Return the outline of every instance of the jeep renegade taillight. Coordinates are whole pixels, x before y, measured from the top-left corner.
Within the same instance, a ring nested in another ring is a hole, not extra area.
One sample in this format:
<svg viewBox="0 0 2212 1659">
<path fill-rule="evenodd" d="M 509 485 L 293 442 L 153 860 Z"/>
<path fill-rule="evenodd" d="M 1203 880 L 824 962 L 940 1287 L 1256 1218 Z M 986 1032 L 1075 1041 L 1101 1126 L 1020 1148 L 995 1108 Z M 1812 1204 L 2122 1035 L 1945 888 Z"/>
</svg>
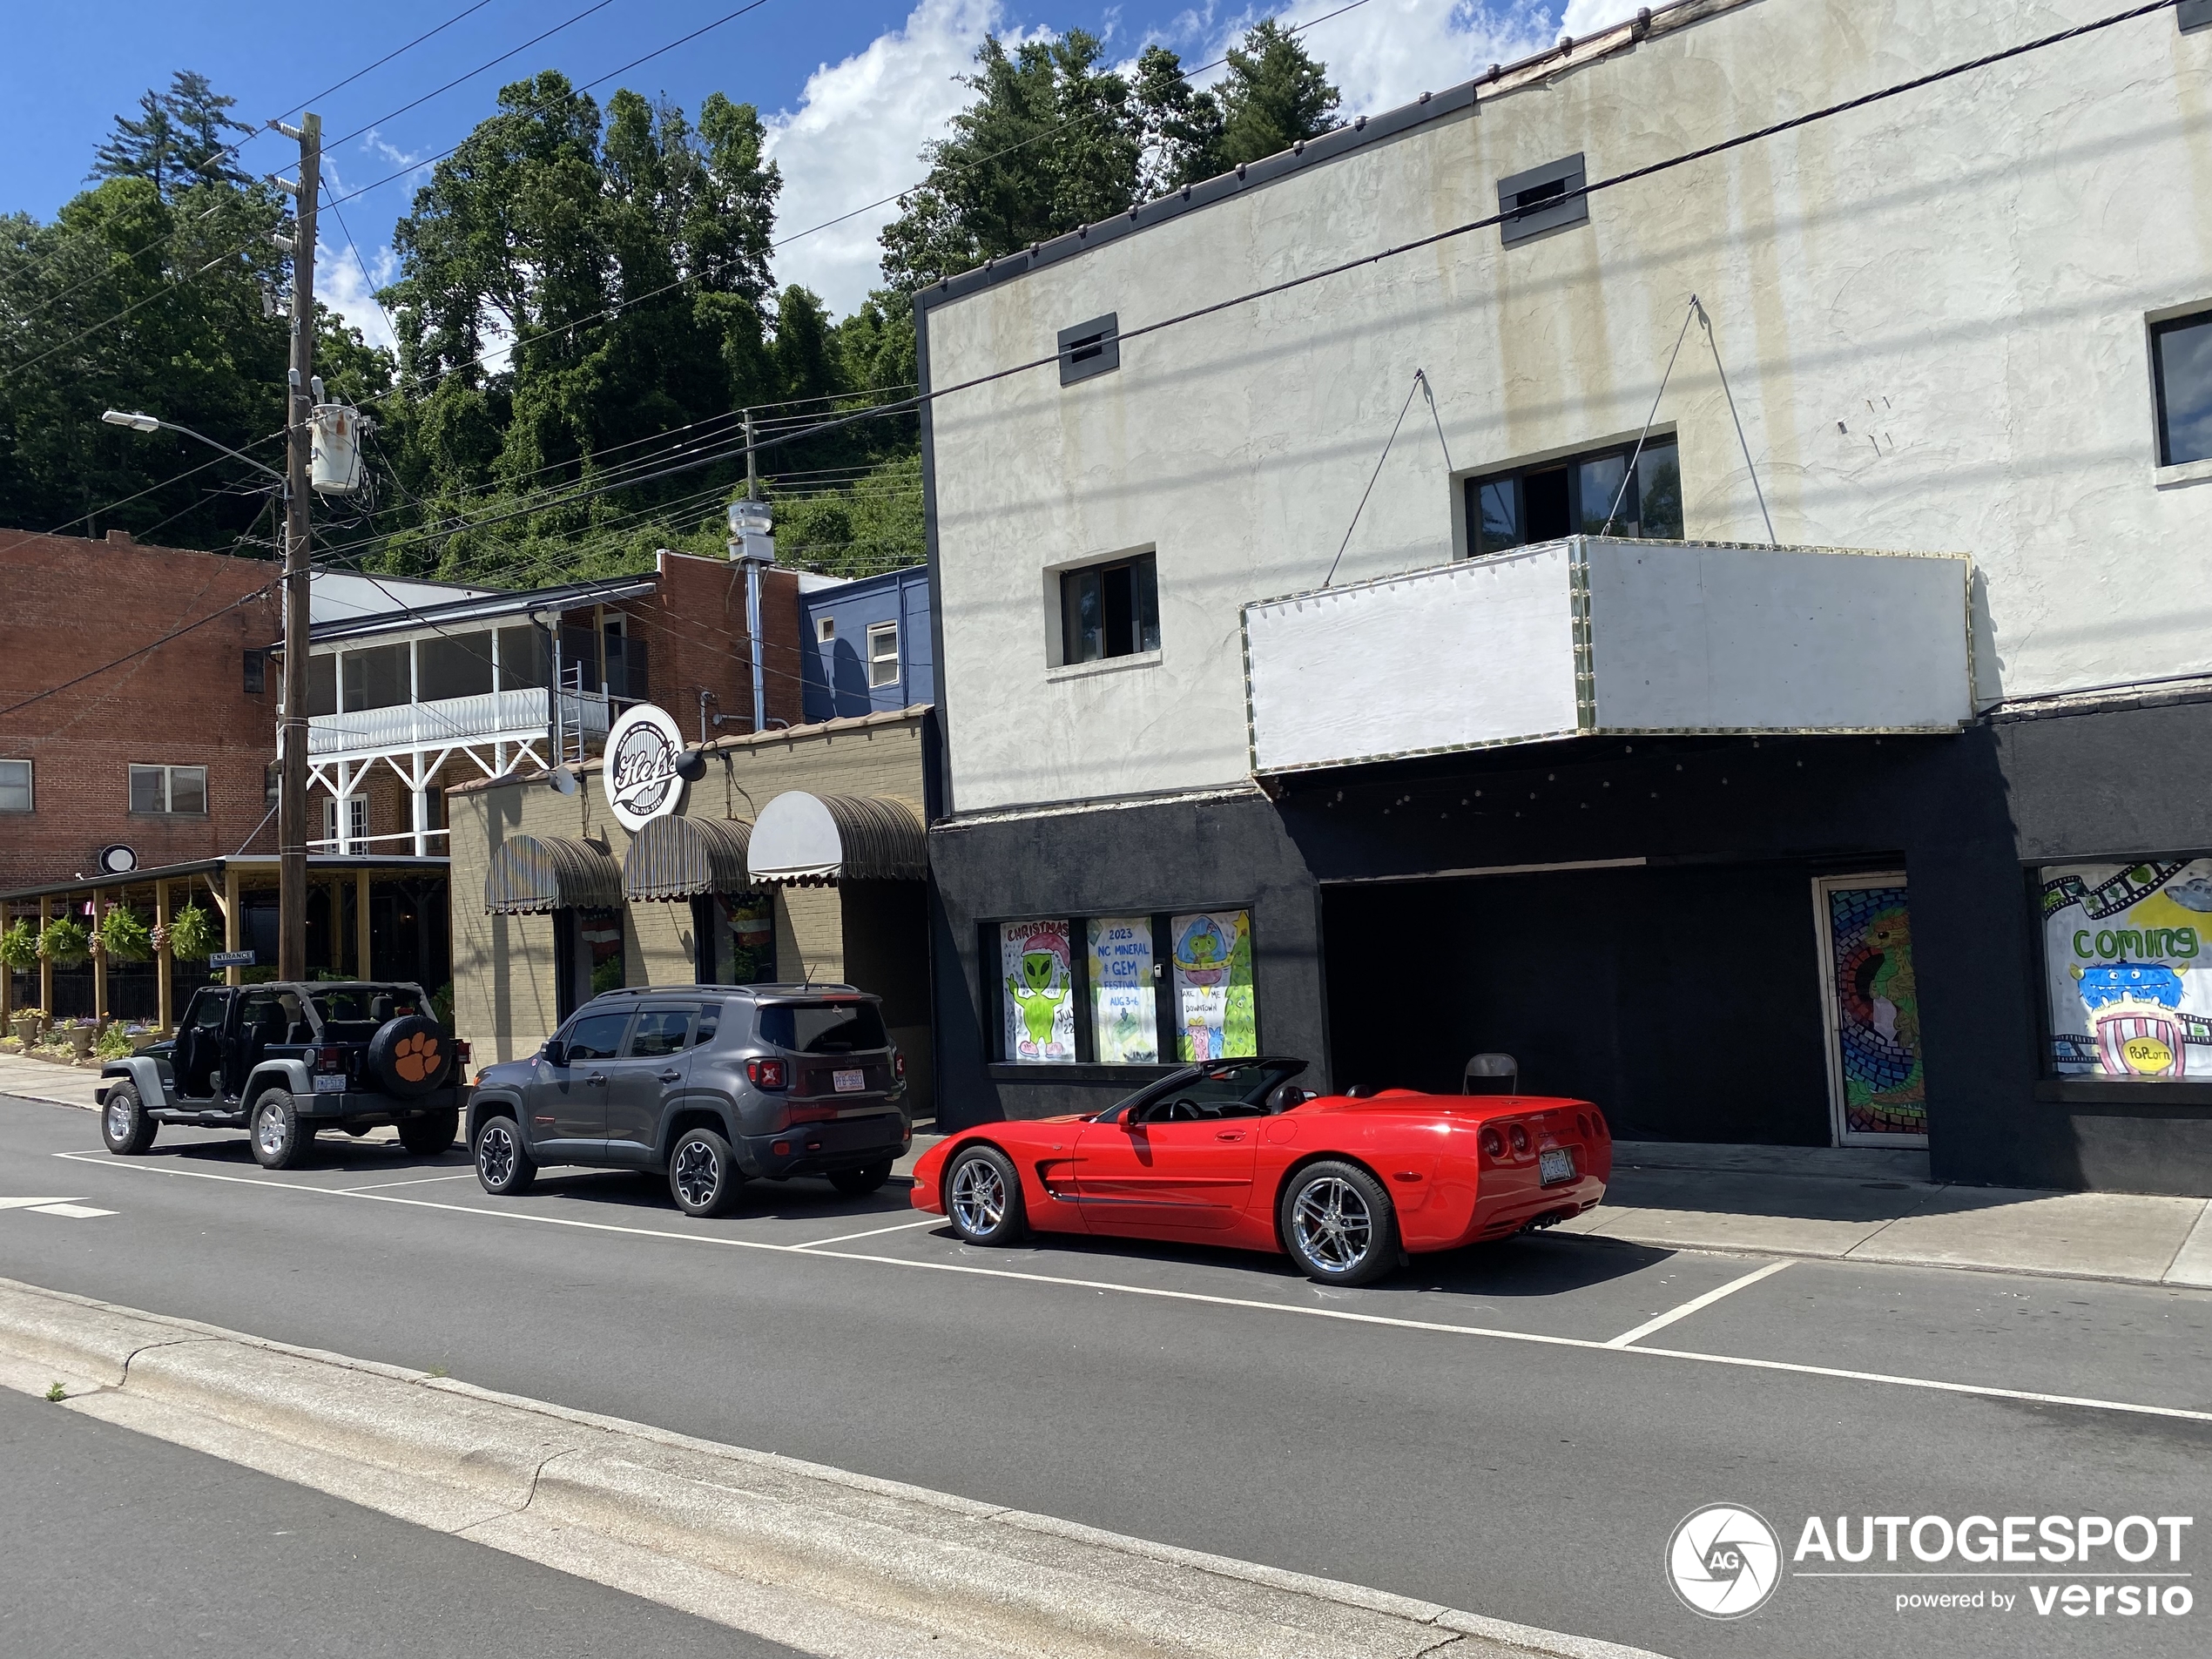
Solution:
<svg viewBox="0 0 2212 1659">
<path fill-rule="evenodd" d="M 903 1052 L 894 1051 L 894 1069 L 896 1077 L 902 1079 L 906 1076 L 907 1069 L 906 1059 Z"/>
<path fill-rule="evenodd" d="M 316 1069 L 320 1072 L 334 1074 L 344 1072 L 344 1050 L 337 1047 L 324 1047 L 318 1051 Z"/>
<path fill-rule="evenodd" d="M 787 1085 L 785 1062 L 779 1059 L 755 1059 L 746 1062 L 745 1070 L 749 1081 L 759 1089 L 781 1090 Z"/>
</svg>

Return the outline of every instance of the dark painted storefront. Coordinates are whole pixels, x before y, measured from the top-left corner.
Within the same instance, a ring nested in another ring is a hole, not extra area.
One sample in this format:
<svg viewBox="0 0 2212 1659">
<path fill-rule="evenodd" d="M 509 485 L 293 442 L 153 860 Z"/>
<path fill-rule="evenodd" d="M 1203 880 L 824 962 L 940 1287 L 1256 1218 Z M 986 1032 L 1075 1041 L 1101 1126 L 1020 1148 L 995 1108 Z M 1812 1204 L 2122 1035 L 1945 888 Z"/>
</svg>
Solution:
<svg viewBox="0 0 2212 1659">
<path fill-rule="evenodd" d="M 1488 1049 L 1514 1054 L 1526 1088 L 1595 1098 L 1629 1138 L 1827 1145 L 1831 1138 L 1830 1052 L 1813 882 L 1901 871 L 1908 881 L 1911 979 L 1885 986 L 1885 1007 L 1916 1043 L 1934 1176 L 1971 1183 L 2212 1194 L 2212 1082 L 2056 1076 L 2052 1065 L 2040 907 L 2049 865 L 2201 857 L 2212 846 L 2212 698 L 2200 695 L 1997 712 L 1955 738 L 1594 739 L 1289 777 L 1274 790 L 947 822 L 930 838 L 943 908 L 937 927 L 942 1115 L 947 1123 L 1097 1109 L 1159 1068 L 1007 1063 L 995 923 L 1237 908 L 1248 913 L 1258 1048 L 1312 1059 L 1308 1083 L 1456 1087 L 1467 1056 Z"/>
</svg>

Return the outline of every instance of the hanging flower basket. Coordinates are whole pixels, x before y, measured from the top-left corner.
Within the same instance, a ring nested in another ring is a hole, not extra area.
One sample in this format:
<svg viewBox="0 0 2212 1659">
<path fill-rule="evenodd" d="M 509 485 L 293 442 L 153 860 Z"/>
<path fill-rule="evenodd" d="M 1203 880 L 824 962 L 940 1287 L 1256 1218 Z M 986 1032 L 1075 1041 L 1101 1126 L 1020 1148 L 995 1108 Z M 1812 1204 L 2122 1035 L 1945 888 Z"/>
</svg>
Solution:
<svg viewBox="0 0 2212 1659">
<path fill-rule="evenodd" d="M 211 954 L 214 947 L 215 936 L 211 916 L 206 908 L 197 904 L 188 903 L 174 914 L 166 929 L 167 943 L 173 958 L 189 961 L 203 960 Z"/>
<path fill-rule="evenodd" d="M 99 921 L 98 938 L 107 957 L 112 961 L 143 962 L 151 959 L 152 945 L 148 927 L 134 911 L 118 905 L 107 909 Z"/>
<path fill-rule="evenodd" d="M 51 920 L 38 937 L 37 954 L 58 968 L 71 968 L 84 965 L 91 957 L 91 941 L 88 931 L 80 924 L 66 917 Z"/>
<path fill-rule="evenodd" d="M 38 961 L 37 935 L 27 920 L 19 919 L 3 931 L 0 931 L 0 963 L 14 972 L 30 972 L 37 968 Z"/>
</svg>

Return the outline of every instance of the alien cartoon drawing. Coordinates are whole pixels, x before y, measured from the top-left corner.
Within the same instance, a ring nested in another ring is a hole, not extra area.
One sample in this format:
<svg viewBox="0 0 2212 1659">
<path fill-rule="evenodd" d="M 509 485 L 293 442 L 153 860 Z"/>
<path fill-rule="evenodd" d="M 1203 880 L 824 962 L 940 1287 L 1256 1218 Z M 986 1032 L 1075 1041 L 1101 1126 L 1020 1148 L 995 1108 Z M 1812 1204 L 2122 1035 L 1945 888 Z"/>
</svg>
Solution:
<svg viewBox="0 0 2212 1659">
<path fill-rule="evenodd" d="M 1066 1049 L 1055 1042 L 1056 1028 L 1069 996 L 1068 941 L 1057 933 L 1039 930 L 1023 941 L 1015 972 L 1008 975 L 1005 984 L 1019 1014 L 1024 1035 L 1017 1046 L 1020 1056 L 1028 1060 L 1060 1056 Z"/>
</svg>

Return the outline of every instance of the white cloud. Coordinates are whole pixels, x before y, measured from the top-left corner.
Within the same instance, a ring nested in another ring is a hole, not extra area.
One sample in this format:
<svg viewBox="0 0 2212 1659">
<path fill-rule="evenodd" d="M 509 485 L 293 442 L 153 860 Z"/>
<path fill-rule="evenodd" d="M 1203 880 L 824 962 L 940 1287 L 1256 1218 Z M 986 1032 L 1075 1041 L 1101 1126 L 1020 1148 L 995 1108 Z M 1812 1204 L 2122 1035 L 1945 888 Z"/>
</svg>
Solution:
<svg viewBox="0 0 2212 1659">
<path fill-rule="evenodd" d="M 811 231 L 777 253 L 778 280 L 802 284 L 821 293 L 839 315 L 851 311 L 880 280 L 878 233 L 899 211 L 887 199 L 916 183 L 925 171 L 918 154 L 972 96 L 954 78 L 968 71 L 986 32 L 995 32 L 1010 44 L 1049 32 L 1007 27 L 1003 0 L 921 0 L 901 27 L 836 64 L 823 64 L 806 80 L 796 109 L 768 117 L 770 152 L 781 165 L 786 184 L 778 214 L 780 237 Z M 1472 0 L 1370 0 L 1312 29 L 1308 44 L 1342 92 L 1345 116 L 1388 109 L 1550 45 L 1563 32 L 1583 36 L 1634 14 L 1635 5 L 1621 0 L 1568 0 L 1564 7 L 1521 0 L 1485 5 Z M 1217 58 L 1259 17 L 1272 13 L 1291 24 L 1341 10 L 1345 0 L 1305 0 L 1284 7 L 1206 0 L 1135 35 L 1120 8 L 1108 14 L 1107 29 L 1131 65 L 1143 44 L 1160 40 L 1196 64 Z"/>
<path fill-rule="evenodd" d="M 778 280 L 814 288 L 840 315 L 853 310 L 880 281 L 878 233 L 898 213 L 895 202 L 860 209 L 914 185 L 927 170 L 917 158 L 926 140 L 943 135 L 948 120 L 968 102 L 971 93 L 954 78 L 972 68 L 974 51 L 988 31 L 1011 42 L 1026 37 L 1004 26 L 1001 0 L 921 0 L 900 29 L 880 37 L 857 55 L 818 68 L 805 84 L 797 109 L 769 117 L 769 149 L 786 180 L 778 213 L 779 237 L 787 237 L 851 212 L 853 216 L 792 241 L 775 256 Z"/>
<path fill-rule="evenodd" d="M 315 274 L 320 300 L 360 331 L 370 346 L 396 347 L 389 321 L 374 297 L 375 290 L 391 283 L 398 274 L 396 256 L 388 246 L 361 249 L 357 259 L 354 245 L 342 237 L 337 246 L 318 237 Z"/>
</svg>

